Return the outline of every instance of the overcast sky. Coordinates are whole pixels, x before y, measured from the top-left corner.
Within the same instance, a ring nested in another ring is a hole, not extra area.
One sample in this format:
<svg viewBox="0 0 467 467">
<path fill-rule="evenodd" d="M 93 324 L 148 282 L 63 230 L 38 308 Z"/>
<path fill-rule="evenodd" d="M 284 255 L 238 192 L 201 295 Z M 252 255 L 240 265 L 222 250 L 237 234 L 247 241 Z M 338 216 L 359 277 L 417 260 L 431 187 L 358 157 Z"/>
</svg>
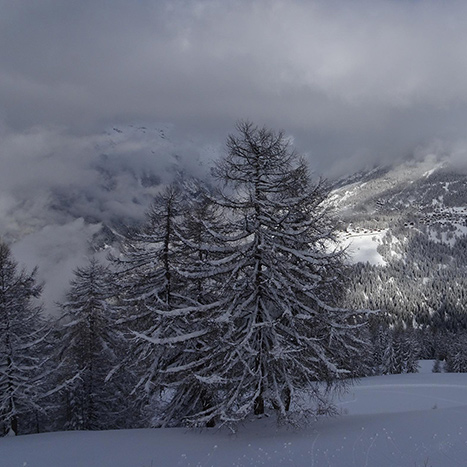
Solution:
<svg viewBox="0 0 467 467">
<path fill-rule="evenodd" d="M 238 119 L 249 119 L 258 124 L 284 130 L 292 137 L 296 148 L 308 157 L 313 171 L 330 177 L 406 156 L 453 152 L 457 163 L 467 162 L 467 2 L 431 0 L 132 0 L 0 0 L 0 236 L 32 234 L 17 250 L 17 255 L 31 258 L 34 244 L 46 252 L 43 242 L 67 232 L 70 239 L 76 239 L 75 256 L 82 253 L 91 228 L 73 218 L 65 219 L 50 209 L 52 193 L 73 193 L 75 202 L 89 215 L 99 211 L 106 216 L 112 209 L 135 212 L 131 199 L 138 196 L 130 178 L 118 177 L 118 198 L 108 199 L 108 192 L 95 192 L 100 182 L 95 158 L 112 147 L 118 153 L 110 163 L 143 171 L 156 170 L 163 180 L 176 162 L 189 170 L 216 154 Z M 159 128 L 167 128 L 168 140 L 134 131 L 129 136 L 112 133 L 112 128 L 130 125 L 148 125 L 159 135 Z M 58 225 L 51 235 L 51 224 Z"/>
<path fill-rule="evenodd" d="M 259 124 L 283 129 L 293 136 L 300 151 L 308 154 L 319 172 L 333 172 L 343 161 L 356 163 L 399 157 L 437 139 L 455 140 L 464 137 L 467 115 L 467 1 L 414 0 L 277 0 L 200 1 L 154 0 L 123 1 L 117 0 L 81 0 L 77 2 L 54 0 L 0 1 L 0 117 L 9 131 L 23 132 L 35 126 L 57 125 L 72 135 L 90 135 L 117 123 L 143 121 L 171 123 L 183 135 L 192 133 L 208 139 L 223 141 L 237 119 L 248 118 Z"/>
</svg>

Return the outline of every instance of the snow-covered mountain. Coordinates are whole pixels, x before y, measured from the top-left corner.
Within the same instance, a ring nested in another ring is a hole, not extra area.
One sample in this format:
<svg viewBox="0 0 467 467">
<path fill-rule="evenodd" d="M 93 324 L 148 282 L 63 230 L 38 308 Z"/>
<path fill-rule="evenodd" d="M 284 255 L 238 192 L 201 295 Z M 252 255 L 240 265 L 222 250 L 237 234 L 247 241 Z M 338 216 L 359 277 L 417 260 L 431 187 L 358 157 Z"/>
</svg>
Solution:
<svg viewBox="0 0 467 467">
<path fill-rule="evenodd" d="M 467 174 L 459 172 L 447 159 L 439 161 L 434 158 L 428 158 L 422 161 L 408 161 L 396 166 L 379 167 L 371 170 L 361 172 L 335 182 L 330 198 L 330 203 L 336 211 L 343 224 L 344 238 L 352 237 L 356 243 L 362 243 L 361 236 L 380 244 L 383 235 L 394 235 L 401 240 L 410 236 L 413 231 L 417 232 L 439 242 L 452 244 L 460 237 L 467 233 Z"/>
<path fill-rule="evenodd" d="M 329 200 L 342 222 L 342 242 L 347 248 L 353 263 L 366 263 L 354 268 L 351 296 L 352 304 L 385 310 L 404 319 L 405 324 L 417 325 L 450 322 L 449 326 L 453 328 L 467 324 L 464 294 L 467 269 L 466 236 L 467 232 L 467 174 L 452 166 L 449 160 L 430 157 L 423 160 L 406 161 L 393 167 L 380 167 L 359 173 L 336 182 Z"/>
<path fill-rule="evenodd" d="M 359 173 L 337 182 L 332 197 L 333 202 L 339 209 L 343 215 L 352 213 L 353 216 L 404 215 L 411 215 L 430 223 L 430 217 L 448 209 L 456 210 L 458 206 L 463 206 L 467 200 L 467 174 L 460 172 L 450 164 L 449 159 L 439 160 L 429 157 L 422 161 L 407 161 L 396 166 L 381 167 L 368 171 Z"/>
</svg>

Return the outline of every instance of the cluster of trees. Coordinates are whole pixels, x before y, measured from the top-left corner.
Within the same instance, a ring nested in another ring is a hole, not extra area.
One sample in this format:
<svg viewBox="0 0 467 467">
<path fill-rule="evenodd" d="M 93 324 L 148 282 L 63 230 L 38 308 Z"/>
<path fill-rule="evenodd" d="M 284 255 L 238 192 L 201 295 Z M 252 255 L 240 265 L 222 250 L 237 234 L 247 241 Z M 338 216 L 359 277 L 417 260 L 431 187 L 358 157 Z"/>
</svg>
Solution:
<svg viewBox="0 0 467 467">
<path fill-rule="evenodd" d="M 335 236 L 336 224 L 324 205 L 329 190 L 323 182 L 312 183 L 305 162 L 290 147 L 284 135 L 243 121 L 227 142 L 227 153 L 212 170 L 218 185 L 213 189 L 194 181 L 180 181 L 167 187 L 154 201 L 144 226 L 130 233 L 108 268 L 93 260 L 85 267 L 78 269 L 62 308 L 63 315 L 59 323 L 46 322 L 36 304 L 40 291 L 33 275 L 18 270 L 6 245 L 0 247 L 0 368 L 0 427 L 4 434 L 53 429 L 98 429 L 137 426 L 210 426 L 241 421 L 250 415 L 274 411 L 280 419 L 289 419 L 291 413 L 303 415 L 331 412 L 331 394 L 353 376 L 369 372 L 366 313 L 342 307 L 346 270 L 343 251 L 336 247 Z"/>
<path fill-rule="evenodd" d="M 43 383 L 47 374 L 46 339 L 47 332 L 41 317 L 41 309 L 34 304 L 34 299 L 40 296 L 41 287 L 36 284 L 35 276 L 36 270 L 29 274 L 24 271 L 18 271 L 9 249 L 5 244 L 0 243 L 0 428 L 3 434 L 14 434 L 19 432 L 19 414 L 21 414 L 22 423 L 29 428 L 37 425 L 40 407 L 40 398 L 44 392 Z"/>
<path fill-rule="evenodd" d="M 191 179 L 180 179 L 156 196 L 143 226 L 130 231 L 106 267 L 93 258 L 86 266 L 76 270 L 58 321 L 46 317 L 40 305 L 41 285 L 36 282 L 36 270 L 31 273 L 19 269 L 7 245 L 0 242 L 0 435 L 56 430 L 92 430 L 152 426 L 207 426 L 238 422 L 253 414 L 275 412 L 280 420 L 332 412 L 332 391 L 341 388 L 354 376 L 416 372 L 418 358 L 435 358 L 434 371 L 467 372 L 466 269 L 467 259 L 466 236 L 449 243 L 438 243 L 416 229 L 407 232 L 402 223 L 398 240 L 388 235 L 379 250 L 388 263 L 384 267 L 367 264 L 345 265 L 345 253 L 337 247 L 335 235 L 339 223 L 330 215 L 326 201 L 330 188 L 322 181 L 312 182 L 305 162 L 291 149 L 284 135 L 246 122 L 238 124 L 238 133 L 228 138 L 226 155 L 213 167 L 214 183 L 210 185 Z M 380 310 L 369 314 L 359 310 Z"/>
<path fill-rule="evenodd" d="M 465 338 L 467 327 L 467 303 L 466 299 L 467 281 L 467 237 L 461 236 L 448 243 L 439 242 L 428 230 L 413 229 L 408 231 L 401 226 L 400 231 L 394 227 L 391 234 L 387 235 L 378 250 L 387 263 L 383 266 L 360 263 L 353 265 L 347 289 L 346 305 L 350 307 L 358 307 L 382 310 L 372 320 L 370 336 L 376 356 L 375 369 L 382 373 L 391 373 L 409 371 L 413 368 L 412 362 L 419 358 L 433 359 L 437 360 L 435 371 L 467 372 L 467 349 Z M 394 359 L 404 362 L 397 364 Z"/>
</svg>

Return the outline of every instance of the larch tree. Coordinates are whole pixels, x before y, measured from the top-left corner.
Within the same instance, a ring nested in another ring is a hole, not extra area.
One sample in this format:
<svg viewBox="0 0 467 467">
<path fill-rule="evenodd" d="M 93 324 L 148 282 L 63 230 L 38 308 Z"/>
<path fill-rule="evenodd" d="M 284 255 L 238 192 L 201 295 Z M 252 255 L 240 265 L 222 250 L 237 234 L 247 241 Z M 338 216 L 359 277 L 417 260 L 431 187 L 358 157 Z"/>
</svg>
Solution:
<svg viewBox="0 0 467 467">
<path fill-rule="evenodd" d="M 181 255 L 182 247 L 181 239 L 182 235 L 179 222 L 185 208 L 183 192 L 177 183 L 172 183 L 156 196 L 147 215 L 147 221 L 145 225 L 128 236 L 118 257 L 113 258 L 116 268 L 115 281 L 118 292 L 119 305 L 122 311 L 119 323 L 130 350 L 125 364 L 133 369 L 137 381 L 134 390 L 143 414 L 146 406 L 150 404 L 163 389 L 160 383 L 160 369 L 177 357 L 179 350 L 169 343 L 172 336 L 177 336 L 177 323 L 173 322 L 176 315 L 173 310 L 187 305 L 187 291 L 179 272 L 183 259 Z"/>
<path fill-rule="evenodd" d="M 202 299 L 180 302 L 167 313 L 171 320 L 173 334 L 145 333 L 139 337 L 147 341 L 151 349 L 161 345 L 173 350 L 172 358 L 156 364 L 161 384 L 168 389 L 165 396 L 169 401 L 164 414 L 165 423 L 199 425 L 236 422 L 252 414 L 259 415 L 271 409 L 286 419 L 291 411 L 304 413 L 299 407 L 300 399 L 310 393 L 315 405 L 314 413 L 331 411 L 330 394 L 332 388 L 340 387 L 352 374 L 350 362 L 367 343 L 360 339 L 363 313 L 338 307 L 344 276 L 344 252 L 335 247 L 335 223 L 324 206 L 329 191 L 323 182 L 312 184 L 305 161 L 293 151 L 284 135 L 246 122 L 238 125 L 239 134 L 228 137 L 228 154 L 217 163 L 213 173 L 224 186 L 218 196 L 208 196 L 222 214 L 211 224 L 203 221 L 195 223 L 205 234 L 199 262 L 192 258 L 179 271 L 184 279 L 199 280 L 204 284 Z M 181 244 L 195 244 L 186 234 Z"/>
<path fill-rule="evenodd" d="M 117 428 L 125 425 L 128 388 L 121 387 L 122 380 L 117 378 L 107 381 L 108 375 L 116 365 L 125 347 L 116 331 L 116 314 L 110 302 L 114 293 L 108 270 L 93 257 L 86 266 L 76 269 L 74 278 L 71 282 L 66 301 L 61 306 L 63 313 L 62 319 L 63 323 L 60 352 L 62 385 L 66 408 L 65 425 L 68 430 L 92 430 Z"/>
<path fill-rule="evenodd" d="M 42 391 L 46 375 L 47 357 L 44 351 L 46 347 L 45 340 L 46 334 L 45 327 L 41 314 L 41 308 L 37 302 L 42 287 L 36 283 L 36 269 L 31 274 L 19 269 L 13 258 L 9 248 L 5 243 L 0 242 L 0 431 L 3 435 L 10 434 L 21 434 L 35 431 L 36 418 L 42 410 L 41 401 Z"/>
<path fill-rule="evenodd" d="M 222 339 L 222 324 L 216 321 L 219 303 L 219 293 L 224 275 L 220 273 L 225 252 L 221 217 L 223 213 L 212 200 L 209 189 L 198 180 L 184 180 L 183 187 L 185 208 L 180 213 L 176 235 L 179 241 L 177 274 L 184 291 L 184 300 L 179 302 L 178 306 L 165 315 L 166 322 L 171 324 L 166 327 L 156 340 L 149 336 L 144 336 L 152 346 L 164 347 L 169 346 L 172 350 L 172 359 L 159 362 L 157 383 L 162 390 L 161 394 L 163 402 L 160 406 L 160 425 L 178 425 L 187 421 L 193 413 L 208 412 L 218 404 L 220 395 L 217 384 L 206 384 L 206 375 L 210 379 L 209 370 L 212 358 L 211 351 L 213 342 L 217 342 Z M 206 417 L 200 425 L 215 426 L 216 417 Z"/>
<path fill-rule="evenodd" d="M 205 410 L 210 407 L 216 395 L 214 391 L 200 381 L 199 370 L 207 366 L 210 357 L 207 352 L 218 337 L 215 333 L 218 327 L 211 322 L 212 312 L 217 306 L 218 274 L 209 272 L 215 258 L 220 257 L 220 241 L 213 235 L 217 231 L 218 207 L 213 205 L 204 186 L 196 180 L 179 180 L 164 189 L 155 199 L 148 216 L 146 225 L 127 239 L 121 255 L 116 261 L 118 267 L 117 282 L 120 293 L 120 303 L 125 313 L 120 322 L 127 327 L 126 335 L 131 349 L 131 363 L 140 377 L 136 390 L 143 402 L 151 405 L 153 425 L 178 425 L 189 414 Z M 206 420 L 206 424 L 211 425 L 214 420 Z"/>
<path fill-rule="evenodd" d="M 226 156 L 217 163 L 213 174 L 225 185 L 218 202 L 229 221 L 229 235 L 224 237 L 224 258 L 216 260 L 217 272 L 223 278 L 212 323 L 223 325 L 222 338 L 211 342 L 205 350 L 210 357 L 210 363 L 199 369 L 199 380 L 208 385 L 217 385 L 222 396 L 217 404 L 186 419 L 196 422 L 214 418 L 227 422 L 240 420 L 252 413 L 259 415 L 272 408 L 281 417 L 288 418 L 291 407 L 297 413 L 300 397 L 311 392 L 316 414 L 331 410 L 330 390 L 340 386 L 351 376 L 350 361 L 366 344 L 360 337 L 359 330 L 365 320 L 362 313 L 338 307 L 344 281 L 344 252 L 336 247 L 336 224 L 325 207 L 328 189 L 324 182 L 312 183 L 305 161 L 293 151 L 283 133 L 257 127 L 247 121 L 237 125 L 238 134 L 228 137 Z"/>
</svg>

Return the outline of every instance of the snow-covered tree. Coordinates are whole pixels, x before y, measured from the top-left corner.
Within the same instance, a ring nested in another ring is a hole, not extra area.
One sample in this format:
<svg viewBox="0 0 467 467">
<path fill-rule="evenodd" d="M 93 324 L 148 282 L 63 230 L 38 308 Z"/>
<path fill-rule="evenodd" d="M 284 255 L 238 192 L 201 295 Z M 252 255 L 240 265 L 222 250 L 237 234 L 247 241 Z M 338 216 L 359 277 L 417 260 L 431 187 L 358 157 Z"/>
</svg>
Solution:
<svg viewBox="0 0 467 467">
<path fill-rule="evenodd" d="M 133 328 L 146 330 L 154 325 L 160 317 L 152 312 L 153 308 L 168 310 L 177 303 L 180 282 L 177 275 L 177 266 L 180 260 L 178 254 L 180 242 L 177 234 L 178 230 L 178 220 L 183 204 L 183 197 L 179 186 L 173 184 L 165 188 L 163 192 L 156 196 L 147 215 L 147 222 L 142 228 L 132 232 L 122 246 L 121 256 L 113 259 L 118 270 L 115 279 L 119 288 L 120 296 L 123 306 L 127 308 L 133 322 L 137 323 Z"/>
<path fill-rule="evenodd" d="M 361 313 L 339 307 L 344 275 L 343 252 L 336 247 L 334 221 L 324 206 L 328 191 L 324 182 L 312 183 L 305 162 L 291 150 L 283 134 L 257 128 L 249 123 L 239 123 L 239 135 L 228 138 L 228 154 L 215 167 L 214 174 L 225 187 L 216 197 L 208 193 L 189 202 L 186 185 L 172 185 L 157 197 L 150 212 L 148 225 L 128 242 L 120 259 L 122 300 L 129 310 L 127 322 L 133 336 L 135 362 L 143 368 L 141 383 L 151 395 L 160 396 L 161 423 L 176 425 L 185 423 L 199 425 L 240 420 L 253 413 L 260 414 L 271 408 L 285 418 L 292 406 L 297 409 L 301 396 L 311 392 L 318 412 L 330 410 L 330 390 L 343 384 L 353 373 L 351 362 L 365 344 L 360 331 L 364 320 Z"/>
<path fill-rule="evenodd" d="M 413 330 L 407 330 L 404 334 L 402 340 L 402 346 L 404 357 L 404 372 L 409 373 L 417 373 L 419 369 L 418 363 L 419 357 L 420 359 L 421 348 L 416 335 Z"/>
<path fill-rule="evenodd" d="M 155 312 L 162 315 L 166 326 L 158 328 L 157 337 L 154 333 L 141 336 L 156 351 L 163 354 L 165 349 L 170 348 L 172 358 L 158 361 L 158 370 L 153 380 L 154 384 L 161 390 L 160 404 L 154 420 L 157 424 L 179 424 L 187 419 L 190 414 L 203 412 L 212 408 L 220 396 L 217 385 L 207 383 L 203 375 L 211 357 L 212 343 L 222 339 L 221 326 L 215 319 L 218 311 L 218 298 L 225 276 L 219 272 L 226 249 L 224 243 L 223 225 L 221 221 L 222 211 L 213 202 L 208 188 L 198 180 L 184 180 L 179 182 L 183 188 L 183 209 L 179 210 L 175 232 L 178 243 L 176 248 L 177 280 L 183 292 L 176 307 L 166 313 L 159 309 Z M 200 423 L 210 426 L 215 425 L 215 417 L 208 417 Z"/>
<path fill-rule="evenodd" d="M 445 366 L 445 371 L 447 372 L 462 373 L 467 372 L 467 333 L 462 332 L 457 335 L 451 336 L 451 341 L 447 352 Z"/>
<path fill-rule="evenodd" d="M 387 353 L 387 349 L 391 346 L 392 351 L 392 342 L 388 328 L 377 318 L 373 320 L 372 335 L 372 350 L 373 367 L 374 374 L 382 374 L 386 371 L 385 364 L 385 358 Z"/>
<path fill-rule="evenodd" d="M 47 374 L 46 367 L 47 357 L 44 353 L 45 345 L 45 334 L 44 323 L 41 317 L 41 309 L 36 300 L 41 294 L 41 286 L 36 283 L 36 270 L 29 274 L 23 270 L 18 270 L 17 264 L 12 257 L 9 247 L 4 243 L 0 241 L 0 433 L 5 434 L 27 433 L 35 430 L 38 414 L 42 411 L 41 400 L 44 378 Z"/>
<path fill-rule="evenodd" d="M 177 335 L 178 326 L 183 320 L 174 324 L 175 314 L 173 310 L 187 305 L 189 292 L 180 274 L 180 269 L 184 263 L 182 254 L 183 246 L 181 240 L 183 236 L 179 222 L 181 217 L 186 210 L 185 199 L 179 184 L 173 183 L 156 196 L 147 215 L 147 222 L 142 228 L 133 232 L 123 244 L 120 256 L 113 259 L 117 269 L 115 277 L 122 314 L 120 321 L 129 350 L 125 365 L 132 368 L 137 378 L 137 382 L 134 391 L 138 398 L 141 411 L 163 389 L 159 382 L 160 370 L 176 357 L 179 351 L 170 344 L 170 336 Z"/>
<path fill-rule="evenodd" d="M 343 252 L 335 247 L 334 222 L 323 205 L 329 191 L 323 181 L 312 185 L 306 164 L 290 147 L 283 134 L 257 128 L 249 123 L 239 123 L 239 136 L 229 136 L 227 156 L 219 161 L 214 171 L 217 178 L 225 185 L 223 193 L 215 202 L 223 212 L 224 225 L 206 229 L 214 246 L 205 250 L 216 254 L 207 258 L 192 277 L 207 278 L 209 301 L 173 308 L 166 316 L 178 317 L 177 333 L 161 338 L 153 332 L 142 337 L 153 347 L 163 345 L 177 349 L 172 360 L 156 367 L 161 374 L 172 375 L 171 410 L 164 415 L 175 424 L 183 423 L 204 424 L 215 419 L 223 422 L 238 421 L 252 413 L 261 414 L 270 407 L 285 418 L 293 403 L 296 410 L 301 396 L 311 392 L 317 412 L 328 411 L 330 389 L 350 376 L 352 371 L 344 366 L 365 344 L 358 336 L 362 318 L 359 313 L 338 307 L 343 281 Z M 181 384 L 186 388 L 190 377 L 196 391 L 177 391 Z M 204 404 L 199 404 L 201 393 L 213 396 Z"/>
<path fill-rule="evenodd" d="M 125 427 L 126 408 L 128 400 L 129 388 L 122 387 L 122 379 L 116 377 L 107 381 L 107 377 L 116 365 L 124 349 L 124 345 L 116 331 L 116 314 L 111 305 L 110 300 L 114 293 L 108 270 L 93 257 L 86 266 L 76 269 L 74 278 L 71 282 L 66 302 L 61 305 L 63 312 L 63 320 L 62 343 L 60 353 L 62 383 L 66 409 L 65 428 L 77 430 L 92 430 Z"/>
<path fill-rule="evenodd" d="M 185 208 L 183 210 L 179 219 L 179 227 L 177 234 L 180 241 L 180 249 L 179 253 L 182 259 L 179 269 L 180 278 L 184 283 L 184 289 L 188 297 L 196 303 L 210 303 L 214 298 L 219 286 L 212 283 L 219 278 L 218 274 L 210 274 L 215 260 L 222 258 L 222 253 L 225 249 L 221 230 L 223 227 L 222 212 L 213 201 L 209 188 L 197 179 L 184 180 L 183 187 Z"/>
<path fill-rule="evenodd" d="M 302 391 L 312 391 L 318 412 L 329 408 L 329 390 L 335 383 L 344 381 L 351 371 L 343 365 L 356 355 L 363 343 L 357 333 L 361 320 L 358 313 L 337 307 L 343 287 L 344 252 L 335 247 L 335 223 L 324 205 L 329 191 L 324 182 L 312 183 L 306 163 L 291 148 L 283 133 L 256 127 L 248 122 L 240 122 L 237 128 L 239 134 L 230 136 L 227 143 L 228 153 L 215 167 L 215 176 L 226 185 L 220 203 L 229 214 L 232 232 L 226 243 L 226 255 L 222 262 L 225 279 L 220 295 L 222 302 L 217 320 L 227 324 L 223 340 L 212 345 L 213 367 L 206 367 L 206 378 L 225 381 L 222 403 L 211 411 L 222 420 L 239 420 L 251 413 L 262 414 L 266 408 L 272 408 L 285 417 L 293 402 L 298 403 Z"/>
<path fill-rule="evenodd" d="M 420 346 L 418 342 L 416 334 L 413 330 L 404 330 L 397 328 L 395 329 L 386 329 L 387 338 L 386 341 L 386 346 L 380 368 L 382 374 L 390 374 L 413 373 L 418 372 L 418 360 L 420 357 Z"/>
<path fill-rule="evenodd" d="M 122 254 L 115 260 L 118 270 L 116 276 L 119 293 L 119 303 L 124 312 L 120 321 L 127 330 L 125 334 L 130 350 L 127 365 L 132 366 L 140 378 L 134 392 L 138 395 L 141 406 L 148 405 L 152 411 L 152 424 L 179 424 L 188 414 L 205 410 L 212 405 L 217 393 L 211 387 L 201 384 L 197 370 L 204 367 L 209 356 L 206 352 L 219 337 L 218 331 L 220 326 L 211 320 L 221 286 L 221 277 L 213 262 L 221 257 L 225 249 L 221 245 L 219 226 L 219 207 L 214 205 L 208 195 L 209 190 L 199 181 L 181 179 L 167 187 L 156 197 L 148 214 L 148 221 L 143 228 L 129 236 L 122 249 Z M 209 419 L 205 421 L 209 426 L 214 421 Z"/>
</svg>

